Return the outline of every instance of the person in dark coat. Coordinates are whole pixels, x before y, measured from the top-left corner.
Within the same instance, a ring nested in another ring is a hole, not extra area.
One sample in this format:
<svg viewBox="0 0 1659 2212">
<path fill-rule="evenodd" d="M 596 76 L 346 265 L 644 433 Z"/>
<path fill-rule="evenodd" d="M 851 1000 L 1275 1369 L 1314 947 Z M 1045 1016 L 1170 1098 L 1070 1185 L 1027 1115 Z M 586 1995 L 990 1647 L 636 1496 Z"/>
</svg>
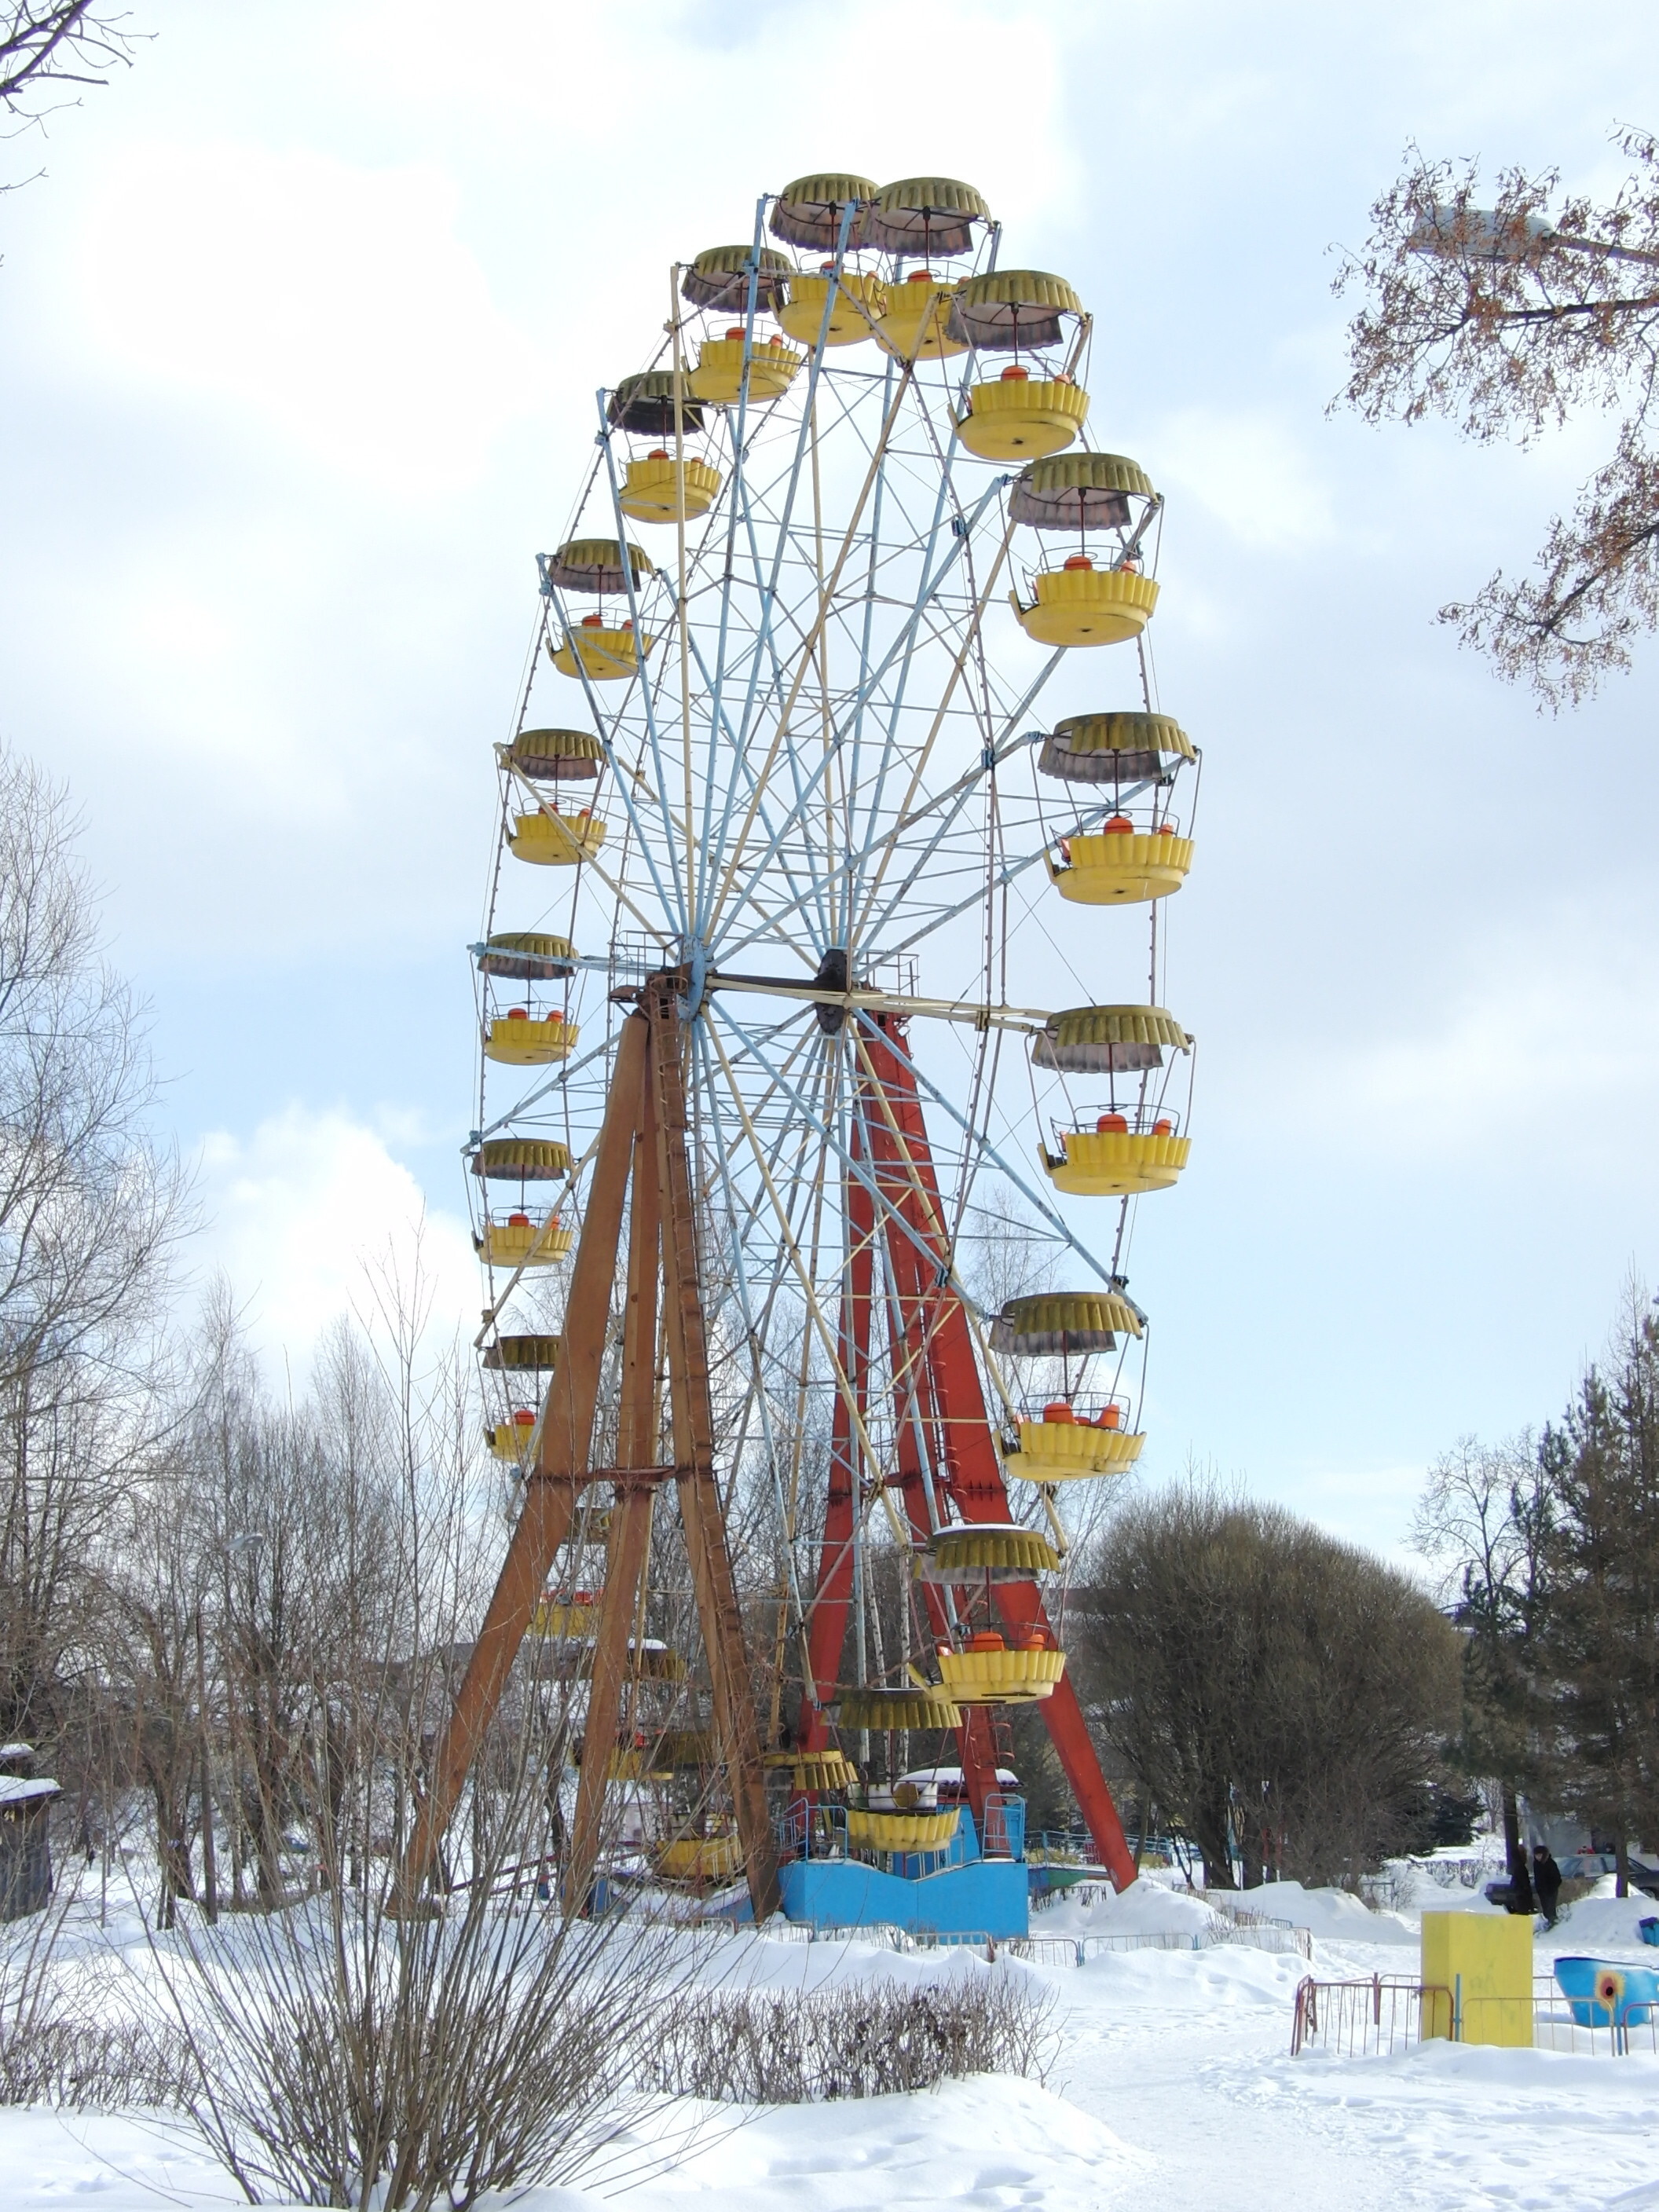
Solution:
<svg viewBox="0 0 1659 2212">
<path fill-rule="evenodd" d="M 1531 1876 L 1539 1906 L 1551 1928 L 1556 1925 L 1559 1895 L 1563 1878 L 1558 1863 L 1546 1844 L 1540 1842 L 1534 1846 Z"/>
</svg>

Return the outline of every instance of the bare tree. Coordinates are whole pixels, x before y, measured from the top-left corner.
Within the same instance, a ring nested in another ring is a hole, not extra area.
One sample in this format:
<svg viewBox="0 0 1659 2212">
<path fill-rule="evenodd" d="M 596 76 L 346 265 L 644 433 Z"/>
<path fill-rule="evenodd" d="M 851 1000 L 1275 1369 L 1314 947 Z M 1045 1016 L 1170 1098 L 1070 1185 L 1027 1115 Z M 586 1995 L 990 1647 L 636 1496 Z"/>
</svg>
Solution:
<svg viewBox="0 0 1659 2212">
<path fill-rule="evenodd" d="M 100 957 L 93 893 L 74 854 L 77 827 L 62 793 L 26 763 L 0 750 L 0 1731 L 51 1739 L 85 1647 L 89 1596 L 102 1546 L 155 1421 L 156 1336 L 170 1297 L 172 1261 L 189 1223 L 187 1180 L 175 1155 L 153 1140 L 147 1124 L 155 1085 L 139 1005 Z"/>
<path fill-rule="evenodd" d="M 1539 1684 L 1548 1588 L 1553 1509 L 1551 1489 L 1534 1437 L 1525 1433 L 1494 1447 L 1467 1437 L 1433 1465 L 1414 1515 L 1413 1542 L 1442 1573 L 1442 1598 L 1463 1634 L 1461 1763 L 1469 1773 L 1498 1780 L 1510 1878 L 1519 1896 L 1529 1895 L 1529 1875 L 1520 1824 L 1518 1792 L 1536 1782 L 1540 1773 L 1547 1692 Z"/>
<path fill-rule="evenodd" d="M 1572 514 L 1553 521 L 1534 576 L 1518 581 L 1499 570 L 1473 599 L 1439 611 L 1506 678 L 1525 681 L 1550 708 L 1588 697 L 1607 672 L 1629 665 L 1634 640 L 1659 623 L 1659 453 L 1653 437 L 1659 314 L 1659 141 L 1645 131 L 1626 131 L 1615 139 L 1632 168 L 1611 200 L 1569 196 L 1550 216 L 1559 173 L 1500 172 L 1491 206 L 1481 206 L 1476 165 L 1426 160 L 1411 148 L 1402 175 L 1371 209 L 1371 234 L 1361 255 L 1346 258 L 1334 289 L 1358 288 L 1366 301 L 1349 327 L 1350 377 L 1341 398 L 1369 422 L 1445 416 L 1476 442 L 1510 438 L 1524 447 L 1580 410 L 1597 408 L 1614 423 L 1612 454 L 1584 484 Z"/>
<path fill-rule="evenodd" d="M 106 85 L 114 67 L 130 66 L 141 34 L 126 28 L 130 17 L 90 0 L 14 0 L 0 9 L 0 106 L 27 126 L 54 106 L 66 104 L 85 88 Z"/>
</svg>

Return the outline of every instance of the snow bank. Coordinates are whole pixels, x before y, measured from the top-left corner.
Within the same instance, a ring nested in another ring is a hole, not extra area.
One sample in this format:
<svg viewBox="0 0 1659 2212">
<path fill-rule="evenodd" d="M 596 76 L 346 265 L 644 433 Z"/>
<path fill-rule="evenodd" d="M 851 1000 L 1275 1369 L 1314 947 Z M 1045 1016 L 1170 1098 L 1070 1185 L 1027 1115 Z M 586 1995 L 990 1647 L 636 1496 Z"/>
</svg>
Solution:
<svg viewBox="0 0 1659 2212">
<path fill-rule="evenodd" d="M 904 2203 L 984 2208 L 1040 2203 L 1047 2212 L 1083 2212 L 1101 2203 L 1103 2185 L 1136 2181 L 1153 2161 L 1127 2148 L 1106 2124 L 1036 2083 L 999 2075 L 951 2083 L 923 2094 L 752 2112 L 726 2107 L 712 2112 L 690 2155 L 672 2173 L 627 2191 L 628 2212 L 668 2212 L 690 2198 L 718 2194 L 723 2212 L 773 2212 L 786 2201 L 793 2212 L 863 2212 L 872 2205 Z M 573 2212 L 570 2193 L 549 2191 L 520 2200 L 544 2212 Z M 615 2184 L 611 2162 L 584 2181 L 609 2197 Z M 623 2150 L 621 2166 L 650 2153 L 648 2139 Z"/>
<path fill-rule="evenodd" d="M 1264 2011 L 1282 2027 L 1282 2041 L 1287 2051 L 1291 2009 L 1297 1984 L 1309 1969 L 1298 1957 L 1228 1946 L 1195 1952 L 1146 1950 L 1095 1953 L 1061 1984 L 1062 1996 L 1075 1987 L 1079 2002 L 1086 2005 L 1097 1992 L 1103 1992 L 1115 2010 L 1134 2007 L 1171 2018 L 1218 2020 L 1223 2014 L 1240 2011 Z"/>
<path fill-rule="evenodd" d="M 1261 1912 L 1309 1929 L 1318 1939 L 1349 1943 L 1418 1946 L 1420 1929 L 1398 1912 L 1374 1911 L 1350 1892 L 1334 1887 L 1308 1888 L 1297 1881 L 1285 1880 L 1238 1894 L 1237 1902 L 1242 1910 Z"/>
<path fill-rule="evenodd" d="M 1537 1946 L 1553 1954 L 1638 1950 L 1648 1963 L 1659 1966 L 1659 1953 L 1644 1944 L 1638 1925 L 1642 1919 L 1659 1914 L 1659 1904 L 1638 1893 L 1621 1900 L 1614 1893 L 1614 1876 L 1603 1876 L 1595 1891 L 1565 1910 L 1554 1929 L 1539 1929 Z"/>
<path fill-rule="evenodd" d="M 1031 1916 L 1030 1930 L 1033 1937 L 1144 1935 L 1190 1936 L 1208 1933 L 1215 1926 L 1216 1916 L 1202 1899 L 1182 1888 L 1172 1888 L 1140 1880 L 1119 1895 L 1103 1885 L 1090 1885 L 1087 1902 L 1075 1890 L 1063 1893 L 1060 1902 Z"/>
</svg>

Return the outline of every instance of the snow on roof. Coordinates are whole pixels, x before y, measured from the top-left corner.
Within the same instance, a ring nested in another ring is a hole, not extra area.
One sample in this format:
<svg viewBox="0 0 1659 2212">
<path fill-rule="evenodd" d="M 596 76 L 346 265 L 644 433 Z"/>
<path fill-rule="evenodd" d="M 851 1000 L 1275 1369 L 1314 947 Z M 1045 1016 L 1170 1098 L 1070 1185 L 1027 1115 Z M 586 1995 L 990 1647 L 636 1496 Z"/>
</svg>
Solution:
<svg viewBox="0 0 1659 2212">
<path fill-rule="evenodd" d="M 898 1779 L 921 1788 L 930 1784 L 961 1785 L 963 1773 L 959 1765 L 939 1765 L 910 1771 Z M 999 1768 L 997 1771 L 997 1786 L 1006 1789 L 1018 1787 L 1018 1778 L 1012 1770 Z"/>
<path fill-rule="evenodd" d="M 29 1778 L 0 1777 L 0 1808 L 17 1804 L 59 1794 L 59 1786 L 55 1780 L 45 1778 Z"/>
</svg>

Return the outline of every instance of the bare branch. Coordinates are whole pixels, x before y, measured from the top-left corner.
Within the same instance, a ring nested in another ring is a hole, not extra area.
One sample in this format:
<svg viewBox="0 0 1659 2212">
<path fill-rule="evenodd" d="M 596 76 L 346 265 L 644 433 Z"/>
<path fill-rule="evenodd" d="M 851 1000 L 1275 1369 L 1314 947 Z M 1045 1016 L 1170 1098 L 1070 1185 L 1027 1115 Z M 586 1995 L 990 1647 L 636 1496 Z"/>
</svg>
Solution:
<svg viewBox="0 0 1659 2212">
<path fill-rule="evenodd" d="M 1617 140 L 1633 169 L 1612 202 L 1567 199 L 1552 219 L 1545 212 L 1559 185 L 1558 173 L 1502 172 L 1492 206 L 1479 206 L 1476 165 L 1427 161 L 1412 148 L 1404 174 L 1371 210 L 1372 234 L 1362 256 L 1346 258 L 1334 289 L 1359 288 L 1366 299 L 1349 328 L 1350 378 L 1338 400 L 1372 423 L 1442 415 L 1477 443 L 1508 439 L 1524 446 L 1588 407 L 1617 415 L 1616 454 L 1586 485 L 1571 517 L 1554 521 L 1534 579 L 1517 584 L 1497 574 L 1474 599 L 1441 611 L 1506 678 L 1526 682 L 1551 709 L 1587 698 L 1607 672 L 1628 665 L 1634 639 L 1659 623 L 1659 576 L 1653 551 L 1659 530 L 1659 473 L 1649 429 L 1659 384 L 1659 140 L 1632 130 Z"/>
</svg>

